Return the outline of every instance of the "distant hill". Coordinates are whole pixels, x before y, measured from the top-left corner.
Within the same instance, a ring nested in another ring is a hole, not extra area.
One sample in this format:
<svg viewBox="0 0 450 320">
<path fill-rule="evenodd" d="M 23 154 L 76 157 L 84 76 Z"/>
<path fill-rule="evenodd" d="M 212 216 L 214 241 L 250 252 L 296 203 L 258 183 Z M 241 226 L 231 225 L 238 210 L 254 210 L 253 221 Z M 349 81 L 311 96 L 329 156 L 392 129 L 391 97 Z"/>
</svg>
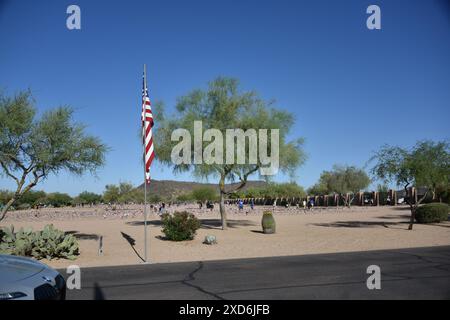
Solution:
<svg viewBox="0 0 450 320">
<path fill-rule="evenodd" d="M 169 197 L 176 197 L 182 194 L 186 194 L 197 188 L 202 187 L 211 187 L 219 192 L 218 185 L 217 183 L 210 183 L 188 182 L 184 181 L 164 180 L 151 180 L 150 184 L 147 187 L 147 195 L 155 195 L 166 198 Z M 248 181 L 246 185 L 242 190 L 245 190 L 249 188 L 254 188 L 266 186 L 268 184 L 264 181 Z M 234 183 L 226 185 L 226 190 L 233 189 L 239 185 L 239 183 Z M 142 184 L 137 188 L 142 188 L 145 186 Z"/>
</svg>

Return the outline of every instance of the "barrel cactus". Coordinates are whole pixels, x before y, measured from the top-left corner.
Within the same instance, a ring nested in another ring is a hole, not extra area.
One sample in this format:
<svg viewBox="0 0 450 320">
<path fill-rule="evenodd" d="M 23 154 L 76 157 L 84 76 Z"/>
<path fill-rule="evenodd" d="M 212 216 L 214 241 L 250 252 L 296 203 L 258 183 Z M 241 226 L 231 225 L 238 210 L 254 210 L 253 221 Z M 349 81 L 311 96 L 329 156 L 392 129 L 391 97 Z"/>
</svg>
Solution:
<svg viewBox="0 0 450 320">
<path fill-rule="evenodd" d="M 271 234 L 275 233 L 276 227 L 276 225 L 275 220 L 271 211 L 265 211 L 263 212 L 262 223 L 263 233 L 266 234 Z"/>
</svg>

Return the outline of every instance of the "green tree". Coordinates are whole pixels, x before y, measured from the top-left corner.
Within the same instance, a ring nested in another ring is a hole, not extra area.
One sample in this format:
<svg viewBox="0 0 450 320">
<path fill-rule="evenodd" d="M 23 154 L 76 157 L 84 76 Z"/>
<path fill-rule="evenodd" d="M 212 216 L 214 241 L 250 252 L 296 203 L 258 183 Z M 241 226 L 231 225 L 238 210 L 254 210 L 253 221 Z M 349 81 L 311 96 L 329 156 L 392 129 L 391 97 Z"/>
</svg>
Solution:
<svg viewBox="0 0 450 320">
<path fill-rule="evenodd" d="M 110 203 L 114 204 L 118 203 L 120 204 L 135 203 L 140 203 L 144 202 L 144 193 L 142 189 L 136 188 L 130 183 L 126 182 L 122 182 L 117 185 L 106 185 L 105 190 L 103 194 L 103 198 L 106 203 Z"/>
<path fill-rule="evenodd" d="M 203 203 L 209 200 L 214 201 L 218 199 L 218 192 L 214 189 L 210 187 L 199 187 L 195 189 L 192 192 L 191 198 L 195 200 Z"/>
<path fill-rule="evenodd" d="M 350 166 L 334 165 L 332 171 L 324 171 L 321 175 L 317 186 L 319 187 L 323 194 L 335 193 L 339 194 L 344 203 L 344 205 L 350 207 L 353 200 L 356 194 L 369 186 L 371 180 L 365 171 L 354 166 Z"/>
<path fill-rule="evenodd" d="M 246 185 L 249 176 L 258 172 L 263 165 L 259 160 L 254 164 L 249 164 L 249 147 L 250 143 L 246 143 L 244 152 L 245 164 L 237 164 L 237 160 L 230 164 L 194 164 L 195 148 L 191 145 L 191 164 L 173 164 L 171 157 L 172 149 L 179 143 L 171 140 L 172 131 L 181 127 L 187 130 L 194 137 L 194 121 L 202 121 L 204 129 L 213 128 L 219 130 L 224 137 L 226 129 L 240 129 L 245 131 L 253 128 L 257 133 L 259 129 L 279 129 L 279 167 L 281 171 L 292 175 L 298 166 L 304 163 L 305 155 L 301 147 L 304 140 L 298 139 L 290 142 L 286 142 L 286 137 L 294 122 L 293 114 L 275 109 L 272 102 L 263 101 L 255 92 L 240 92 L 238 86 L 238 80 L 220 77 L 209 83 L 208 90 L 197 89 L 179 99 L 176 106 L 177 114 L 169 118 L 164 118 L 161 114 L 155 113 L 158 125 L 155 140 L 156 157 L 164 164 L 172 166 L 175 173 L 189 171 L 193 172 L 194 176 L 202 178 L 214 176 L 218 179 L 220 199 L 220 210 L 223 230 L 227 228 L 227 221 L 224 200 L 227 195 L 231 195 L 240 190 Z M 233 189 L 225 186 L 228 181 L 239 181 L 240 183 Z M 203 150 L 211 143 L 203 141 Z M 222 154 L 226 154 L 225 150 L 219 150 Z M 271 146 L 269 140 L 268 145 L 269 151 Z M 238 152 L 234 152 L 236 159 Z"/>
<path fill-rule="evenodd" d="M 12 179 L 16 182 L 17 187 L 12 197 L 1 210 L 0 221 L 4 218 L 8 210 L 18 199 L 51 174 L 57 174 L 64 170 L 74 174 L 81 175 L 87 171 L 95 173 L 96 169 L 104 164 L 104 160 L 107 147 L 97 138 L 86 134 L 84 125 L 72 122 L 73 112 L 71 108 L 64 106 L 45 112 L 40 119 L 36 119 L 36 109 L 30 91 L 18 93 L 13 98 L 0 95 L 0 165 L 2 174 Z"/>
<path fill-rule="evenodd" d="M 311 195 L 326 195 L 330 193 L 326 184 L 324 184 L 324 181 L 320 181 L 309 188 L 308 188 L 307 192 Z"/>
<path fill-rule="evenodd" d="M 98 194 L 86 191 L 85 191 L 81 193 L 74 199 L 75 203 L 80 204 L 97 204 L 101 202 L 102 200 L 102 196 Z"/>
<path fill-rule="evenodd" d="M 192 196 L 192 193 L 185 193 L 178 195 L 176 198 L 177 201 L 182 202 L 189 202 L 193 200 L 194 200 Z"/>
<path fill-rule="evenodd" d="M 427 191 L 417 202 L 407 197 L 406 199 L 411 211 L 410 222 L 408 229 L 412 231 L 417 209 L 420 204 L 427 196 L 430 191 L 436 199 L 437 192 L 441 190 L 445 190 L 449 188 L 450 165 L 449 143 L 446 141 L 439 142 L 427 141 L 419 141 L 413 148 L 409 150 L 405 148 L 385 145 L 369 160 L 376 162 L 371 171 L 374 177 L 382 180 L 386 183 L 391 182 L 395 182 L 398 186 L 402 186 L 407 194 L 409 186 L 426 187 Z"/>
<path fill-rule="evenodd" d="M 243 193 L 243 196 L 248 198 L 259 197 L 275 199 L 276 198 L 284 198 L 303 197 L 306 195 L 304 189 L 300 186 L 294 182 L 290 182 L 288 183 L 269 183 L 265 186 L 257 188 L 252 188 Z"/>
<path fill-rule="evenodd" d="M 49 205 L 55 207 L 61 207 L 68 206 L 72 204 L 73 200 L 68 194 L 55 192 L 56 193 L 50 193 L 45 196 L 45 198 L 40 199 L 39 202 L 44 203 L 42 204 Z"/>
<path fill-rule="evenodd" d="M 120 190 L 118 186 L 116 185 L 106 185 L 105 188 L 105 190 L 103 194 L 103 198 L 106 203 L 109 203 L 114 204 L 118 202 L 120 195 Z"/>
</svg>

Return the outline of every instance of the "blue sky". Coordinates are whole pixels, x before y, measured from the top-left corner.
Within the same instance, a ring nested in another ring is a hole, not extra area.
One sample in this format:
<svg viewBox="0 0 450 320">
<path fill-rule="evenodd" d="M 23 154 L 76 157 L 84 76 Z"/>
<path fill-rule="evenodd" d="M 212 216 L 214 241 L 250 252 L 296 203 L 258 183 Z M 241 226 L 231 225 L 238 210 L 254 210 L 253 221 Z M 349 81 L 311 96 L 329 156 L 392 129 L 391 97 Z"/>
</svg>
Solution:
<svg viewBox="0 0 450 320">
<path fill-rule="evenodd" d="M 278 107 L 296 114 L 296 122 L 290 137 L 305 136 L 308 161 L 298 171 L 296 181 L 306 187 L 316 182 L 322 171 L 330 169 L 334 163 L 364 166 L 374 151 L 386 143 L 411 147 L 419 139 L 449 139 L 450 99 L 450 6 L 446 0 L 414 1 L 313 0 L 303 1 L 198 1 L 61 1 L 0 1 L 0 86 L 8 95 L 30 87 L 41 111 L 63 104 L 71 105 L 76 109 L 75 119 L 86 124 L 88 133 L 99 136 L 110 148 L 106 166 L 99 171 L 97 177 L 86 175 L 81 178 L 65 174 L 49 177 L 38 189 L 65 192 L 74 195 L 84 190 L 102 192 L 106 184 L 127 181 L 137 184 L 142 182 L 141 147 L 139 137 L 142 64 L 147 64 L 151 100 L 164 101 L 168 112 L 172 112 L 177 98 L 221 75 L 239 78 L 243 90 L 257 90 L 265 99 L 276 99 Z M 375 3 L 381 7 L 382 30 L 366 29 L 366 7 Z M 75 3 L 81 7 L 81 30 L 66 29 L 66 7 Z M 173 176 L 171 169 L 157 164 L 152 165 L 153 179 L 194 180 L 190 175 Z M 14 188 L 13 182 L 1 176 L 0 188 Z M 287 177 L 281 175 L 275 180 L 286 181 Z"/>
</svg>

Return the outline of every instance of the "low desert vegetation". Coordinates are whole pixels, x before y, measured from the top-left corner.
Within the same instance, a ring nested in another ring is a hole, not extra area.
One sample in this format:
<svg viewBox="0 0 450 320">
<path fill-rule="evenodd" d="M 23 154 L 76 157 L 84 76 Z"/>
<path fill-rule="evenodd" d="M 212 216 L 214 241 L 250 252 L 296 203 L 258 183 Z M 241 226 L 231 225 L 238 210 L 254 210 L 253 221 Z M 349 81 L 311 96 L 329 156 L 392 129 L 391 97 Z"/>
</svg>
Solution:
<svg viewBox="0 0 450 320">
<path fill-rule="evenodd" d="M 447 221 L 449 216 L 449 210 L 450 208 L 448 204 L 442 203 L 432 203 L 426 204 L 421 206 L 417 208 L 417 212 L 416 213 L 415 218 L 418 223 L 424 223 L 422 224 L 431 223 L 438 223 L 443 221 Z"/>
<path fill-rule="evenodd" d="M 53 225 L 46 225 L 43 230 L 34 232 L 32 229 L 24 229 L 22 228 L 16 232 L 13 226 L 0 229 L 0 253 L 4 254 L 34 257 L 36 259 L 61 259 L 59 258 L 74 260 L 79 254 L 79 248 L 77 240 L 73 235 L 67 235 L 63 232 L 53 227 Z"/>
<path fill-rule="evenodd" d="M 201 224 L 199 220 L 192 214 L 188 212 L 184 211 L 185 212 L 176 212 L 173 214 L 163 214 L 161 218 L 162 219 L 163 227 L 162 231 L 167 239 L 173 241 L 178 241 L 193 240 L 196 234 L 196 231 L 200 228 Z"/>
</svg>

